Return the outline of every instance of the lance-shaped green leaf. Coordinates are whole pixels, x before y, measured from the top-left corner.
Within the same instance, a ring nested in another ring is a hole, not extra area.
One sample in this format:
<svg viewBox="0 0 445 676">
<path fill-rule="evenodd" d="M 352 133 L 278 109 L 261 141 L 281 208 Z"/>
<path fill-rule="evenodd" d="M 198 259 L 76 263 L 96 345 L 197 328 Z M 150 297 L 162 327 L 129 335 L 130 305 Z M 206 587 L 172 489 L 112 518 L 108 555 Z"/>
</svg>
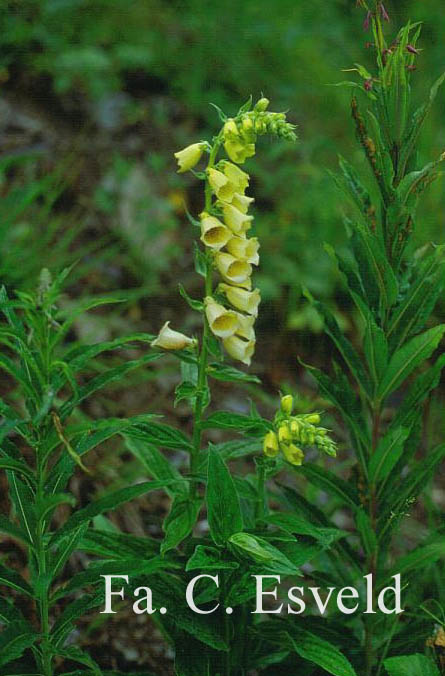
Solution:
<svg viewBox="0 0 445 676">
<path fill-rule="evenodd" d="M 234 570 L 239 568 L 239 564 L 235 561 L 224 560 L 221 555 L 221 551 L 214 547 L 201 545 L 197 545 L 192 555 L 189 559 L 186 566 L 186 571 L 199 570 L 213 570 L 218 572 L 221 570 Z"/>
<path fill-rule="evenodd" d="M 32 646 L 38 637 L 37 633 L 33 631 L 30 626 L 21 622 L 14 622 L 0 633 L 0 668 L 23 655 L 24 651 Z"/>
<path fill-rule="evenodd" d="M 299 535 L 310 537 L 316 539 L 323 547 L 327 547 L 337 540 L 348 536 L 349 532 L 334 528 L 327 528 L 314 526 L 309 520 L 297 517 L 294 513 L 281 512 L 269 514 L 263 519 L 265 523 L 275 526 L 287 532 Z"/>
<path fill-rule="evenodd" d="M 56 551 L 52 555 L 50 561 L 51 576 L 54 580 L 61 571 L 73 552 L 78 548 L 79 543 L 84 535 L 88 527 L 88 523 L 82 523 L 75 531 L 71 533 L 59 543 Z"/>
<path fill-rule="evenodd" d="M 34 508 L 35 495 L 28 485 L 22 481 L 14 472 L 8 470 L 8 481 L 10 489 L 10 498 L 14 506 L 16 514 L 22 528 L 26 533 L 29 540 L 33 543 L 36 530 L 36 518 Z"/>
<path fill-rule="evenodd" d="M 445 444 L 440 444 L 431 451 L 427 453 L 426 457 L 412 467 L 410 472 L 399 484 L 397 488 L 391 487 L 392 499 L 387 501 L 386 509 L 382 509 L 381 516 L 383 520 L 387 519 L 388 514 L 403 509 L 407 502 L 415 497 L 424 489 L 434 470 L 437 466 L 445 457 Z"/>
<path fill-rule="evenodd" d="M 258 416 L 247 416 L 235 413 L 223 411 L 219 411 L 207 417 L 202 423 L 201 427 L 204 429 L 232 429 L 239 432 L 249 434 L 253 436 L 261 436 L 273 428 L 272 424 L 268 421 Z"/>
<path fill-rule="evenodd" d="M 61 538 L 76 530 L 80 525 L 105 512 L 111 511 L 122 505 L 147 493 L 155 490 L 159 490 L 165 487 L 166 481 L 151 481 L 131 486 L 115 491 L 110 492 L 98 500 L 75 512 L 65 523 L 59 530 L 55 532 L 50 541 L 50 546 L 53 546 L 61 540 Z"/>
<path fill-rule="evenodd" d="M 5 598 L 0 598 L 0 623 L 9 625 L 14 622 L 26 623 L 25 619 L 22 613 L 19 608 Z"/>
<path fill-rule="evenodd" d="M 357 676 L 356 672 L 346 657 L 340 652 L 338 648 L 327 641 L 307 631 L 301 629 L 293 634 L 287 634 L 287 639 L 289 644 L 299 656 L 306 660 L 319 666 L 329 674 L 336 676 Z"/>
<path fill-rule="evenodd" d="M 387 658 L 384 662 L 384 666 L 389 676 L 440 676 L 439 670 L 434 662 L 423 654 L 413 654 L 409 655 Z"/>
<path fill-rule="evenodd" d="M 78 545 L 78 549 L 82 550 L 103 558 L 109 559 L 139 557 L 147 559 L 159 553 L 159 541 L 149 538 L 148 536 L 140 537 L 125 533 L 100 530 L 89 528 Z"/>
<path fill-rule="evenodd" d="M 4 516 L 0 514 L 0 532 L 22 542 L 26 544 L 32 544 L 27 535 L 25 531 L 17 526 Z"/>
<path fill-rule="evenodd" d="M 363 342 L 364 350 L 370 374 L 375 385 L 379 383 L 385 372 L 388 362 L 388 345 L 384 331 L 378 326 L 371 312 L 368 312 L 366 318 L 366 327 Z"/>
<path fill-rule="evenodd" d="M 254 534 L 240 532 L 232 535 L 228 540 L 231 546 L 236 551 L 244 557 L 251 559 L 253 561 L 273 570 L 275 574 L 292 575 L 301 575 L 298 569 L 291 560 L 276 547 L 272 545 L 266 540 Z"/>
<path fill-rule="evenodd" d="M 188 484 L 182 477 L 180 473 L 176 468 L 158 449 L 155 445 L 127 435 L 124 435 L 126 446 L 141 463 L 147 472 L 149 477 L 157 480 L 176 481 L 171 487 L 166 487 L 166 491 L 171 494 L 186 493 Z"/>
<path fill-rule="evenodd" d="M 370 482 L 375 483 L 385 479 L 392 470 L 402 455 L 404 443 L 409 434 L 409 430 L 402 427 L 398 427 L 389 431 L 379 443 L 371 458 L 369 466 L 369 478 Z"/>
<path fill-rule="evenodd" d="M 16 473 L 20 476 L 25 477 L 32 483 L 34 483 L 34 476 L 32 471 L 28 465 L 23 461 L 19 459 L 15 459 L 7 456 L 2 456 L 4 457 L 0 457 L 0 469 L 9 470 L 14 473 Z"/>
<path fill-rule="evenodd" d="M 443 539 L 418 547 L 406 555 L 398 558 L 395 566 L 385 576 L 383 582 L 389 581 L 395 574 L 400 574 L 402 579 L 412 574 L 417 575 L 424 568 L 433 564 L 440 559 L 445 559 L 445 540 Z"/>
<path fill-rule="evenodd" d="M 33 596 L 33 590 L 20 574 L 15 571 L 0 564 L 0 584 L 16 590 L 17 591 L 31 597 Z"/>
<path fill-rule="evenodd" d="M 398 283 L 395 274 L 390 265 L 383 245 L 379 238 L 373 233 L 366 230 L 361 226 L 357 225 L 352 241 L 361 273 L 362 281 L 366 291 L 374 295 L 375 284 L 377 284 L 381 308 L 387 308 L 393 306 L 396 302 L 398 295 Z"/>
<path fill-rule="evenodd" d="M 348 339 L 343 334 L 335 318 L 325 305 L 315 300 L 307 292 L 307 296 L 313 305 L 323 318 L 325 323 L 325 331 L 330 336 L 346 363 L 351 373 L 365 393 L 372 394 L 368 377 L 363 367 L 362 361 L 354 348 Z"/>
<path fill-rule="evenodd" d="M 163 554 L 176 547 L 191 533 L 196 523 L 202 504 L 201 500 L 192 500 L 183 496 L 179 495 L 173 500 L 169 514 L 164 521 L 163 527 L 165 534 L 164 540 L 161 545 L 161 553 Z"/>
<path fill-rule="evenodd" d="M 438 358 L 434 365 L 430 367 L 422 374 L 418 376 L 406 395 L 395 416 L 391 424 L 392 429 L 402 426 L 409 426 L 415 418 L 420 406 L 424 401 L 430 392 L 436 388 L 440 380 L 441 373 L 445 365 L 445 354 L 441 354 Z"/>
<path fill-rule="evenodd" d="M 414 114 L 409 128 L 403 142 L 400 156 L 398 176 L 400 178 L 404 176 L 407 164 L 416 147 L 420 132 L 423 124 L 432 107 L 438 92 L 445 79 L 445 72 L 436 81 L 430 90 L 430 94 L 428 99 Z"/>
<path fill-rule="evenodd" d="M 364 550 L 369 557 L 376 551 L 377 545 L 377 538 L 369 517 L 363 508 L 361 508 L 356 511 L 355 519 L 358 532 L 360 535 Z"/>
<path fill-rule="evenodd" d="M 162 447 L 188 451 L 192 450 L 192 444 L 185 434 L 175 428 L 165 424 L 151 422 L 149 423 L 136 425 L 126 432 L 126 436 L 130 438 L 138 439 L 142 441 Z"/>
<path fill-rule="evenodd" d="M 208 366 L 207 371 L 208 375 L 213 378 L 225 382 L 230 382 L 261 383 L 260 379 L 256 376 L 239 370 L 231 366 L 230 366 L 216 362 L 213 362 Z"/>
<path fill-rule="evenodd" d="M 445 325 L 439 325 L 413 338 L 395 353 L 392 357 L 388 365 L 385 376 L 381 382 L 377 395 L 380 401 L 384 401 L 388 395 L 398 388 L 417 366 L 430 357 L 438 345 L 445 331 Z"/>
<path fill-rule="evenodd" d="M 217 545 L 224 546 L 232 534 L 242 531 L 243 523 L 239 500 L 233 479 L 227 467 L 216 451 L 212 449 L 209 453 L 207 489 L 206 493 L 207 515 L 211 537 Z"/>
<path fill-rule="evenodd" d="M 429 256 L 414 267 L 413 272 L 413 278 L 406 296 L 396 308 L 391 316 L 387 334 L 388 339 L 392 348 L 396 349 L 405 342 L 405 340 L 416 332 L 422 330 L 436 304 L 437 300 L 442 292 L 445 284 L 445 260 L 443 247 L 437 247 L 433 254 Z"/>
<path fill-rule="evenodd" d="M 341 503 L 346 505 L 355 511 L 359 505 L 359 501 L 357 493 L 351 484 L 338 477 L 333 473 L 317 465 L 310 463 L 306 463 L 298 468 L 298 473 L 306 477 L 308 481 L 325 491 L 329 495 L 338 499 Z"/>
</svg>

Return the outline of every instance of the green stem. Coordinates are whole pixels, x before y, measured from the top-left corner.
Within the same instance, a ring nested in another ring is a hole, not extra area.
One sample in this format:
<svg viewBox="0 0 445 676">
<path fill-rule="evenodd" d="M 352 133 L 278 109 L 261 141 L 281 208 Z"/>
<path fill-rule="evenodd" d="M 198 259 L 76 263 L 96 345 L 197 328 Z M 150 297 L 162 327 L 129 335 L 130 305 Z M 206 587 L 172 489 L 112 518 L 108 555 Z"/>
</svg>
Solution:
<svg viewBox="0 0 445 676">
<path fill-rule="evenodd" d="M 36 539 L 36 548 L 38 571 L 39 576 L 44 582 L 39 600 L 39 607 L 42 642 L 41 646 L 42 650 L 42 666 L 43 676 L 52 676 L 53 672 L 52 667 L 52 656 L 48 650 L 48 646 L 50 638 L 49 611 L 48 586 L 46 580 L 47 568 L 46 547 L 45 549 L 44 536 L 45 527 L 44 522 L 39 520 L 37 524 Z M 40 500 L 44 494 L 45 472 L 45 466 L 38 457 L 37 466 L 37 499 Z"/>
<path fill-rule="evenodd" d="M 259 521 L 263 520 L 265 515 L 265 467 L 263 462 L 259 462 L 257 465 L 257 493 L 256 516 L 256 520 Z"/>
<path fill-rule="evenodd" d="M 193 479 L 190 484 L 190 498 L 195 499 L 197 486 L 195 479 L 199 469 L 202 432 L 201 428 L 202 416 L 204 410 L 205 394 L 207 387 L 208 343 L 210 335 L 210 330 L 205 315 L 203 317 L 203 329 L 201 346 L 201 350 L 198 361 L 198 369 L 197 392 L 194 409 L 194 423 L 192 441 L 193 448 L 190 461 L 190 469 Z M 211 296 L 213 292 L 212 283 L 212 262 L 210 257 L 207 253 L 207 259 L 205 283 L 205 296 Z M 223 140 L 220 135 L 215 140 L 210 152 L 207 170 L 214 166 L 218 151 Z M 206 178 L 205 193 L 205 211 L 210 211 L 212 204 L 212 195 L 211 186 Z"/>
</svg>

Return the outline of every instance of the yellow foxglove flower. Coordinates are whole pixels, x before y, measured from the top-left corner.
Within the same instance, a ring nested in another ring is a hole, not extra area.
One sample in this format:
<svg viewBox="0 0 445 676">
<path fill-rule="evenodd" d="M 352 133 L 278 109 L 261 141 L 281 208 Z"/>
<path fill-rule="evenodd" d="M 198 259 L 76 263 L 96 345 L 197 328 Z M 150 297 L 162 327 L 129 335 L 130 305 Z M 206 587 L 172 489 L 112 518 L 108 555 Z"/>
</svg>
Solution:
<svg viewBox="0 0 445 676">
<path fill-rule="evenodd" d="M 250 264 L 244 261 L 238 260 L 231 255 L 226 253 L 218 252 L 215 258 L 217 267 L 224 279 L 234 284 L 241 284 L 247 281 L 252 273 L 252 268 Z"/>
<path fill-rule="evenodd" d="M 151 342 L 151 346 L 161 348 L 168 350 L 179 350 L 196 345 L 197 341 L 179 332 L 173 330 L 169 328 L 170 321 L 167 321 L 160 330 L 158 336 Z"/>
<path fill-rule="evenodd" d="M 174 152 L 174 156 L 177 160 L 179 168 L 177 173 L 183 173 L 195 167 L 195 166 L 199 161 L 206 146 L 206 143 L 196 143 L 188 146 L 182 150 L 175 153 Z"/>
<path fill-rule="evenodd" d="M 234 140 L 229 138 L 225 141 L 224 146 L 227 154 L 232 161 L 240 164 L 244 163 L 246 159 L 255 155 L 255 145 L 252 143 L 244 143 L 236 139 Z"/>
<path fill-rule="evenodd" d="M 297 466 L 301 466 L 304 458 L 304 454 L 302 450 L 293 444 L 289 444 L 287 445 L 283 445 L 282 448 L 283 453 L 287 461 L 293 465 Z"/>
<path fill-rule="evenodd" d="M 255 318 L 258 314 L 258 309 L 261 299 L 259 288 L 251 291 L 221 283 L 218 287 L 218 291 L 225 294 L 226 297 L 230 304 L 238 310 L 245 312 L 254 316 Z"/>
<path fill-rule="evenodd" d="M 226 247 L 229 253 L 240 260 L 244 260 L 249 263 L 255 265 L 259 265 L 259 256 L 258 252 L 259 248 L 259 242 L 257 238 L 252 238 L 248 239 L 237 236 L 233 236 L 228 241 Z"/>
<path fill-rule="evenodd" d="M 255 317 L 251 315 L 244 315 L 240 313 L 236 313 L 238 318 L 238 327 L 235 334 L 249 341 L 255 341 L 255 333 L 254 329 Z"/>
<path fill-rule="evenodd" d="M 233 235 L 232 233 L 221 221 L 205 212 L 200 214 L 201 226 L 201 241 L 208 247 L 215 250 L 219 250 L 226 245 Z"/>
<path fill-rule="evenodd" d="M 231 204 L 223 203 L 222 208 L 225 224 L 236 234 L 243 234 L 250 228 L 253 217 L 250 215 L 244 214 Z"/>
<path fill-rule="evenodd" d="M 228 338 L 235 334 L 235 333 L 239 327 L 239 316 L 236 312 L 228 310 L 218 303 L 211 297 L 206 297 L 204 302 L 205 304 L 205 314 L 212 333 L 220 338 Z"/>
<path fill-rule="evenodd" d="M 293 403 L 294 403 L 292 395 L 286 395 L 281 398 L 281 402 L 280 404 L 282 412 L 290 416 L 292 413 L 293 407 Z M 292 427 L 291 430 L 292 432 Z"/>
<path fill-rule="evenodd" d="M 251 203 L 254 202 L 254 198 L 238 193 L 234 193 L 231 200 L 226 200 L 231 202 L 238 210 L 245 214 L 246 214 L 248 210 Z"/>
<path fill-rule="evenodd" d="M 269 431 L 265 436 L 263 442 L 263 450 L 264 454 L 268 457 L 275 457 L 279 452 L 279 445 L 277 436 L 274 431 Z"/>
<path fill-rule="evenodd" d="M 249 366 L 255 349 L 255 341 L 246 341 L 235 335 L 223 340 L 223 345 L 228 354 L 233 358 Z"/>
<path fill-rule="evenodd" d="M 207 173 L 209 183 L 213 192 L 217 197 L 219 199 L 227 202 L 231 202 L 235 192 L 236 192 L 236 187 L 223 172 L 213 168 L 208 168 Z"/>
<path fill-rule="evenodd" d="M 223 159 L 219 164 L 222 168 L 223 172 L 227 177 L 236 187 L 236 192 L 242 194 L 243 194 L 249 184 L 250 178 L 248 174 L 242 170 L 236 165 Z"/>
</svg>

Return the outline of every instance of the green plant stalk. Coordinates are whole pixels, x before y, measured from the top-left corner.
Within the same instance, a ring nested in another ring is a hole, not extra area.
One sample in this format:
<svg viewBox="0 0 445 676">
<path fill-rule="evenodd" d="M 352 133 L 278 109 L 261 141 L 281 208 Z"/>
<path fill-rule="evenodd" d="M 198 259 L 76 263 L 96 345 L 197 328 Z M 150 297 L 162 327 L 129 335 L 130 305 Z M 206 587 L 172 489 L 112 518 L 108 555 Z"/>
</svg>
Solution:
<svg viewBox="0 0 445 676">
<path fill-rule="evenodd" d="M 264 519 L 265 513 L 265 502 L 266 498 L 265 481 L 265 467 L 263 461 L 257 465 L 257 480 L 258 484 L 257 487 L 258 497 L 256 507 L 256 520 L 260 521 Z"/>
<path fill-rule="evenodd" d="M 48 586 L 45 581 L 39 600 L 39 609 L 42 639 L 42 666 L 43 676 L 52 676 L 53 672 L 52 667 L 52 658 L 48 650 L 48 646 L 50 633 L 49 618 L 49 609 Z M 47 571 L 47 561 L 44 540 L 44 533 L 45 527 L 44 522 L 39 520 L 37 524 L 36 541 L 36 550 L 39 578 L 45 580 Z M 38 457 L 37 466 L 37 488 L 38 486 L 37 499 L 40 500 L 43 496 L 44 492 L 45 472 L 45 465 Z"/>
<path fill-rule="evenodd" d="M 210 331 L 207 320 L 204 313 L 203 318 L 203 328 L 201 348 L 198 363 L 198 368 L 197 391 L 194 409 L 194 423 L 192 439 L 192 443 L 193 449 L 191 454 L 190 469 L 193 478 L 190 484 L 190 499 L 196 498 L 196 483 L 195 479 L 198 472 L 200 457 L 202 432 L 201 427 L 201 423 L 204 404 L 204 394 L 207 386 L 208 346 Z M 210 257 L 207 253 L 206 267 L 205 288 L 205 296 L 212 296 L 212 262 Z M 207 170 L 214 166 L 218 151 L 222 142 L 221 136 L 217 136 L 215 140 L 210 152 Z M 205 211 L 209 211 L 211 207 L 212 194 L 211 187 L 206 177 L 205 192 Z"/>
</svg>

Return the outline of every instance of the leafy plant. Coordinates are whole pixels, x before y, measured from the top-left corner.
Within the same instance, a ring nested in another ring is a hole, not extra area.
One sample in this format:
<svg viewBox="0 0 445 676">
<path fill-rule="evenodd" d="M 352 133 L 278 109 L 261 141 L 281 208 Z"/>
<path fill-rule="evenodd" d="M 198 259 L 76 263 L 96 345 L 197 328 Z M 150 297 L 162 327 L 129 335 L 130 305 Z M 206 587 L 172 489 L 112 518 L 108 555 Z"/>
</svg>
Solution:
<svg viewBox="0 0 445 676">
<path fill-rule="evenodd" d="M 372 30 L 377 67 L 375 76 L 358 63 L 354 69 L 361 81 L 341 83 L 353 88 L 352 115 L 358 140 L 366 157 L 374 182 L 369 187 L 362 182 L 356 169 L 345 158 L 340 158 L 340 171 L 335 177 L 338 186 L 355 207 L 353 216 L 345 220 L 351 249 L 348 258 L 330 250 L 358 313 L 362 330 L 361 351 L 350 343 L 327 308 L 307 294 L 310 301 L 324 319 L 325 330 L 335 345 L 340 361 L 333 361 L 334 376 L 309 365 L 308 370 L 317 381 L 320 391 L 337 409 L 349 434 L 349 442 L 358 462 L 347 485 L 330 472 L 307 464 L 302 470 L 309 482 L 324 489 L 336 502 L 345 504 L 352 512 L 357 538 L 341 570 L 328 572 L 333 585 L 340 578 L 343 584 L 357 584 L 358 577 L 371 573 L 377 583 L 375 594 L 388 583 L 392 575 L 400 573 L 405 584 L 405 603 L 408 607 L 416 599 L 414 578 L 445 556 L 443 537 L 432 535 L 410 552 L 395 558 L 395 547 L 404 517 L 412 511 L 417 498 L 445 456 L 445 445 L 441 443 L 416 459 L 421 440 L 423 407 L 437 385 L 445 362 L 442 353 L 434 363 L 430 362 L 443 337 L 445 325 L 431 325 L 430 318 L 445 283 L 445 247 L 427 244 L 415 252 L 410 244 L 416 224 L 416 208 L 421 194 L 439 174 L 445 153 L 420 169 L 416 165 L 416 151 L 419 134 L 445 76 L 441 76 L 432 87 L 427 101 L 411 113 L 411 82 L 418 53 L 419 24 L 407 24 L 390 44 L 384 38 L 383 25 L 389 17 L 381 1 L 370 7 L 361 2 L 366 11 L 365 28 Z M 436 667 L 423 655 L 384 659 L 403 641 L 415 650 L 421 646 L 421 637 L 395 615 L 378 613 L 338 620 L 347 631 L 361 636 L 363 674 L 382 674 L 383 665 L 390 675 L 401 673 L 438 673 Z M 397 394 L 403 392 L 403 399 L 400 403 Z"/>
<path fill-rule="evenodd" d="M 74 507 L 77 501 L 67 486 L 75 468 L 92 473 L 84 464 L 86 454 L 107 439 L 135 425 L 145 424 L 152 416 L 140 416 L 124 419 L 103 419 L 92 423 L 77 415 L 82 402 L 102 388 L 125 374 L 158 358 L 155 353 L 131 360 L 81 382 L 89 370 L 93 358 L 106 351 L 118 349 L 153 338 L 145 334 L 137 334 L 116 340 L 88 345 L 64 347 L 64 340 L 74 320 L 89 307 L 76 307 L 65 313 L 56 306 L 68 269 L 52 281 L 48 271 L 43 270 L 37 293 L 18 292 L 16 298 L 10 298 L 3 287 L 0 293 L 0 306 L 4 320 L 0 328 L 0 340 L 4 349 L 0 358 L 0 367 L 16 387 L 0 403 L 2 422 L 0 429 L 0 468 L 7 476 L 11 514 L 0 516 L 0 533 L 18 542 L 27 554 L 27 579 L 4 560 L 0 566 L 0 585 L 8 590 L 8 596 L 0 598 L 0 621 L 5 627 L 0 636 L 0 665 L 3 673 L 37 673 L 47 676 L 53 673 L 55 659 L 61 657 L 70 662 L 76 662 L 97 674 L 101 673 L 95 663 L 83 650 L 67 641 L 77 620 L 88 611 L 101 605 L 103 594 L 95 592 L 79 596 L 78 592 L 88 581 L 88 575 L 81 574 L 60 586 L 63 570 L 71 555 L 89 533 L 88 526 L 92 519 L 160 486 L 159 482 L 145 482 L 108 493 L 66 517 L 59 510 L 63 506 Z M 24 598 L 31 611 L 30 602 L 35 603 L 37 621 L 32 621 L 33 611 L 27 617 L 22 611 Z M 139 568 L 150 570 L 156 563 L 152 560 L 139 563 Z M 54 609 L 61 604 L 63 609 L 54 621 Z M 96 299 L 92 307 L 102 304 L 107 300 Z"/>
</svg>

